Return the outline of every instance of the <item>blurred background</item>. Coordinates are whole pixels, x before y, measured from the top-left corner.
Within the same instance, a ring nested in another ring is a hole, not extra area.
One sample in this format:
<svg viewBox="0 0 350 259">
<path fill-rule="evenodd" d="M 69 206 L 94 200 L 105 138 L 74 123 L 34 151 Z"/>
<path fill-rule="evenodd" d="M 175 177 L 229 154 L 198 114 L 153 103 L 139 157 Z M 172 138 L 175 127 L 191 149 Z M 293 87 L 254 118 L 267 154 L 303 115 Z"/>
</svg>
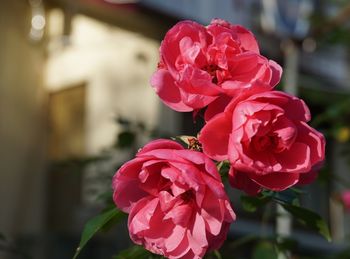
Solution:
<svg viewBox="0 0 350 259">
<path fill-rule="evenodd" d="M 253 31 L 257 38 L 263 55 L 275 60 L 284 67 L 284 75 L 280 88 L 303 98 L 310 107 L 313 117 L 312 124 L 327 136 L 327 160 L 316 183 L 304 189 L 307 193 L 302 196 L 302 205 L 320 214 L 330 225 L 333 242 L 329 243 L 316 233 L 311 232 L 294 222 L 289 223 L 294 227 L 288 233 L 295 245 L 292 250 L 294 258 L 318 258 L 322 255 L 337 258 L 350 258 L 350 214 L 341 202 L 341 193 L 350 189 L 350 2 L 345 0 L 127 0 L 14 0 L 0 2 L 0 258 L 71 258 L 79 242 L 81 232 L 86 221 L 97 214 L 110 194 L 111 177 L 120 165 L 134 154 L 140 146 L 152 138 L 179 135 L 195 135 L 201 127 L 200 123 L 193 125 L 191 114 L 176 114 L 161 103 L 148 82 L 157 65 L 159 44 L 166 31 L 180 19 L 191 19 L 207 25 L 215 17 L 243 25 Z M 239 197 L 233 193 L 233 204 L 239 218 L 230 231 L 228 245 L 223 249 L 233 256 L 223 258 L 274 258 L 260 252 L 267 246 L 234 242 L 262 230 L 261 216 L 265 217 L 263 229 L 264 235 L 274 235 L 276 228 L 275 217 L 267 218 L 263 210 L 251 215 L 240 207 Z M 80 258 L 109 258 L 131 245 L 124 223 L 117 228 L 93 239 Z"/>
</svg>

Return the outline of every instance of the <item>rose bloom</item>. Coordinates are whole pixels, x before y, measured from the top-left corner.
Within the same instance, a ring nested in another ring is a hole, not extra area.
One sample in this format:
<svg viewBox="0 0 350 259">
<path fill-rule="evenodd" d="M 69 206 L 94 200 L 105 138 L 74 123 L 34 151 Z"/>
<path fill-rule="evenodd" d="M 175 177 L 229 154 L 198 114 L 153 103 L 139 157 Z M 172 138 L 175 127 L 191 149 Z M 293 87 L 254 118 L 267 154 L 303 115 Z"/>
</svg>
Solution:
<svg viewBox="0 0 350 259">
<path fill-rule="evenodd" d="M 203 128 L 200 134 L 199 140 L 202 144 L 204 153 L 216 160 L 230 160 L 231 168 L 229 173 L 231 185 L 245 191 L 250 194 L 256 194 L 263 188 L 277 191 L 281 191 L 296 184 L 310 183 L 316 176 L 316 171 L 324 159 L 325 153 L 325 141 L 323 135 L 307 124 L 311 117 L 308 108 L 302 100 L 282 92 L 276 91 L 260 92 L 246 96 L 242 96 L 234 100 L 226 107 L 225 111 L 214 116 Z"/>
<path fill-rule="evenodd" d="M 178 23 L 167 32 L 160 48 L 160 61 L 158 67 L 151 80 L 152 85 L 163 102 L 171 108 L 177 111 L 184 112 L 196 110 L 203 108 L 215 101 L 214 108 L 222 103 L 226 103 L 229 98 L 250 87 L 253 82 L 258 81 L 265 83 L 270 91 L 279 81 L 283 70 L 278 64 L 260 55 L 258 45 L 252 33 L 240 25 L 233 25 L 223 20 L 215 19 L 206 27 L 192 21 L 183 21 Z"/>
<path fill-rule="evenodd" d="M 350 190 L 348 190 L 341 193 L 341 199 L 343 203 L 346 210 L 349 211 L 350 211 Z"/>
<path fill-rule="evenodd" d="M 149 143 L 137 153 L 136 158 L 126 163 L 118 170 L 113 179 L 114 201 L 118 208 L 129 214 L 128 221 L 128 226 L 131 239 L 137 244 L 142 245 L 151 252 L 170 258 L 201 258 L 207 251 L 219 248 L 226 238 L 230 224 L 235 218 L 219 174 L 213 161 L 200 152 L 185 149 L 179 144 L 173 141 L 160 139 Z"/>
</svg>

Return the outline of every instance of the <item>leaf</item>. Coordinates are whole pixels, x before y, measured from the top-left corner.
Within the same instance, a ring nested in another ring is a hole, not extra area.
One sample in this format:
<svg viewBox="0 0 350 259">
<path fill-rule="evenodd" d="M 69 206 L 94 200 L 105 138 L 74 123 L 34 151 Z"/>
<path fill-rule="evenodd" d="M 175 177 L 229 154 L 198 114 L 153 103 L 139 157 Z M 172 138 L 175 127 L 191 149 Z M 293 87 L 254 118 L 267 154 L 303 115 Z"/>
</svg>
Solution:
<svg viewBox="0 0 350 259">
<path fill-rule="evenodd" d="M 132 146 L 134 143 L 136 138 L 135 133 L 134 133 L 130 131 L 123 131 L 118 134 L 117 145 L 117 147 L 122 148 L 126 148 Z"/>
<path fill-rule="evenodd" d="M 299 222 L 316 231 L 322 235 L 326 239 L 330 242 L 331 240 L 329 229 L 325 221 L 323 220 L 321 216 L 314 212 L 305 208 L 304 208 L 290 204 L 282 203 L 280 203 L 284 208 L 296 218 Z"/>
<path fill-rule="evenodd" d="M 196 139 L 196 137 L 187 135 L 179 135 L 181 136 L 177 136 L 170 138 L 172 139 L 178 142 L 179 142 L 187 148 L 188 146 L 189 148 L 190 142 L 189 140 L 192 139 Z"/>
<path fill-rule="evenodd" d="M 292 189 L 288 189 L 281 192 L 274 192 L 273 195 L 273 199 L 277 202 L 283 202 L 288 204 L 292 204 L 298 206 L 299 204 L 299 200 L 298 193 Z"/>
<path fill-rule="evenodd" d="M 262 196 L 258 197 L 252 196 L 245 196 L 243 195 L 239 198 L 241 198 L 241 202 L 244 210 L 245 210 L 248 212 L 255 212 L 258 208 L 263 206 L 268 203 L 271 199 L 271 197 L 267 196 Z"/>
<path fill-rule="evenodd" d="M 257 245 L 254 249 L 252 257 L 252 259 L 277 259 L 278 257 L 273 245 L 271 243 L 267 242 L 264 241 L 257 244 Z"/>
<path fill-rule="evenodd" d="M 230 248 L 235 249 L 241 246 L 254 242 L 259 239 L 259 236 L 255 235 L 246 235 L 242 237 L 235 240 L 229 244 Z"/>
<path fill-rule="evenodd" d="M 225 161 L 218 162 L 217 164 L 217 168 L 223 180 L 224 180 L 228 179 L 228 175 L 230 168 L 230 164 L 229 162 L 225 160 Z"/>
<path fill-rule="evenodd" d="M 283 237 L 278 237 L 276 241 L 275 241 L 277 249 L 280 251 L 285 252 L 293 250 L 297 247 L 298 243 L 295 239 Z"/>
<path fill-rule="evenodd" d="M 89 240 L 99 231 L 109 223 L 113 220 L 114 221 L 115 219 L 115 224 L 120 219 L 124 217 L 124 213 L 120 211 L 116 208 L 115 207 L 111 209 L 104 212 L 89 220 L 85 225 L 78 248 L 77 248 L 75 253 L 73 259 L 76 259 Z"/>
</svg>

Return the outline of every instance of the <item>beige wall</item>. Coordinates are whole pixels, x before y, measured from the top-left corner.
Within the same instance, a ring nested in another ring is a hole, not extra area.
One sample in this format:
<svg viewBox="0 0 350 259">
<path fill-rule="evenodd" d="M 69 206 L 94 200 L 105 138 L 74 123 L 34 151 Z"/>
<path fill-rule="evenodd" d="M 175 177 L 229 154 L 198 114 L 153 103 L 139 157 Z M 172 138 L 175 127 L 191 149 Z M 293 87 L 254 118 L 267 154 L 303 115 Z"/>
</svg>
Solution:
<svg viewBox="0 0 350 259">
<path fill-rule="evenodd" d="M 45 203 L 44 186 L 45 132 L 44 111 L 45 95 L 42 85 L 43 57 L 43 47 L 39 44 L 31 44 L 27 38 L 30 28 L 30 11 L 28 1 L 13 0 L 15 1 L 0 1 L 0 231 L 10 236 L 19 232 L 23 234 L 32 234 L 41 230 L 44 222 L 43 206 Z"/>
<path fill-rule="evenodd" d="M 55 27 L 49 25 L 51 35 L 49 43 L 47 64 L 45 78 L 45 83 L 50 92 L 59 91 L 80 83 L 86 83 L 87 90 L 86 101 L 86 153 L 90 155 L 98 154 L 104 149 L 113 146 L 118 128 L 114 120 L 117 116 L 123 116 L 131 120 L 144 122 L 149 128 L 161 124 L 164 131 L 175 131 L 175 123 L 177 115 L 162 105 L 149 83 L 151 75 L 155 71 L 159 56 L 158 50 L 159 42 L 143 36 L 99 21 L 82 15 L 75 15 L 72 20 L 72 31 L 67 45 L 67 38 L 51 33 L 51 31 L 55 31 Z M 49 24 L 59 24 L 59 13 L 56 9 L 49 14 Z M 167 115 L 162 117 L 163 113 Z"/>
</svg>

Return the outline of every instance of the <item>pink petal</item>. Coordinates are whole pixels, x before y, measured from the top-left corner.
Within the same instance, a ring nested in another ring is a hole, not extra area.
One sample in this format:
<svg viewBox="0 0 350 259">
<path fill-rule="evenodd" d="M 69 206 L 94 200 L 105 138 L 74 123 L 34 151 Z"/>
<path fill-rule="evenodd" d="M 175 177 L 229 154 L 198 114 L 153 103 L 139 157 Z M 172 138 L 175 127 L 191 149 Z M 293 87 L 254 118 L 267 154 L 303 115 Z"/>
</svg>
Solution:
<svg viewBox="0 0 350 259">
<path fill-rule="evenodd" d="M 167 253 L 166 254 L 167 257 L 172 258 L 183 258 L 190 251 L 191 247 L 190 247 L 187 235 L 188 229 L 186 233 L 186 234 L 182 239 L 180 243 L 175 250 L 170 251 Z"/>
<path fill-rule="evenodd" d="M 180 53 L 182 57 L 184 62 L 191 64 L 194 64 L 197 57 L 201 50 L 201 47 L 199 43 L 197 42 L 193 42 L 191 38 L 187 36 L 188 37 L 184 37 L 179 41 L 179 45 Z"/>
<path fill-rule="evenodd" d="M 272 76 L 270 81 L 270 85 L 274 87 L 275 86 L 279 83 L 282 76 L 282 74 L 283 70 L 282 70 L 281 66 L 274 61 L 273 60 L 269 60 L 270 69 L 272 70 Z"/>
<path fill-rule="evenodd" d="M 310 169 L 312 170 L 306 173 L 302 173 L 299 175 L 299 179 L 298 184 L 301 185 L 306 185 L 310 184 L 315 181 L 318 175 L 318 170 L 317 170 L 313 168 L 314 169 Z"/>
<path fill-rule="evenodd" d="M 119 208 L 125 212 L 129 212 L 133 204 L 142 198 L 148 195 L 145 191 L 139 188 L 139 184 L 138 175 L 141 169 L 142 164 L 139 163 L 144 160 L 137 158 L 130 161 L 125 164 L 118 170 L 113 178 L 112 186 L 114 191 L 113 195 L 113 199 L 118 208 Z"/>
<path fill-rule="evenodd" d="M 204 117 L 206 122 L 207 122 L 216 115 L 224 111 L 225 109 L 225 108 L 232 99 L 232 97 L 225 95 L 221 95 L 221 96 L 211 103 L 208 106 L 205 112 Z"/>
<path fill-rule="evenodd" d="M 204 254 L 206 249 L 208 245 L 208 242 L 206 236 L 205 228 L 205 224 L 204 220 L 200 214 L 196 213 L 193 226 L 191 230 L 191 233 L 188 232 L 189 245 L 194 253 L 194 254 L 199 255 L 199 256 Z"/>
<path fill-rule="evenodd" d="M 177 73 L 175 65 L 177 60 L 179 56 L 181 56 L 180 52 L 180 48 L 179 44 L 181 39 L 186 37 L 190 37 L 193 42 L 198 42 L 202 48 L 206 48 L 206 42 L 207 34 L 205 28 L 201 25 L 193 21 L 186 20 L 188 21 L 183 21 L 179 22 L 168 31 L 165 36 L 161 44 L 160 51 L 164 62 L 167 66 L 171 73 L 173 74 Z"/>
<path fill-rule="evenodd" d="M 188 106 L 193 108 L 193 110 L 200 109 L 204 108 L 206 106 L 212 102 L 218 97 L 216 96 L 209 96 L 196 93 L 191 93 L 192 89 L 191 91 L 181 91 L 183 97 L 183 102 Z M 180 87 L 184 87 L 184 85 L 180 85 Z M 203 84 L 202 87 L 206 85 L 204 84 Z"/>
<path fill-rule="evenodd" d="M 248 51 L 252 51 L 259 54 L 259 47 L 254 35 L 250 31 L 243 27 L 239 25 L 234 25 L 233 28 L 237 34 L 243 48 Z"/>
<path fill-rule="evenodd" d="M 170 219 L 175 223 L 173 224 L 184 226 L 182 227 L 187 227 L 189 221 L 192 216 L 193 211 L 193 207 L 191 205 L 187 204 L 182 204 L 184 205 L 179 205 L 169 210 L 165 216 L 164 219 Z"/>
<path fill-rule="evenodd" d="M 182 100 L 182 97 L 179 88 L 175 84 L 174 79 L 168 71 L 164 69 L 160 69 L 152 75 L 151 84 L 160 98 L 166 105 L 175 110 L 181 112 L 192 111 L 193 109 L 185 104 Z"/>
<path fill-rule="evenodd" d="M 323 161 L 325 157 L 325 139 L 323 135 L 319 132 L 308 125 L 304 122 L 300 122 L 300 124 L 297 124 L 298 130 L 298 136 L 296 141 L 298 141 L 304 143 L 309 146 L 310 150 L 310 157 L 312 165 L 315 165 Z"/>
<path fill-rule="evenodd" d="M 282 167 L 281 171 L 286 172 L 301 173 L 310 171 L 311 169 L 312 163 L 311 165 L 310 155 L 311 151 L 309 146 L 303 143 L 299 142 L 295 142 L 289 149 L 280 153 L 275 153 L 275 156 L 274 156 L 279 163 Z"/>
<path fill-rule="evenodd" d="M 203 148 L 203 152 L 212 159 L 220 161 L 228 158 L 228 146 L 229 134 L 231 133 L 232 125 L 231 121 L 228 116 L 224 113 L 218 115 L 209 121 L 202 129 L 199 136 L 199 140 L 201 143 Z"/>
<path fill-rule="evenodd" d="M 204 154 L 200 152 L 192 150 L 184 150 L 186 149 L 179 151 L 175 151 L 175 152 L 178 157 L 188 161 L 192 163 L 194 163 L 198 165 L 203 164 L 206 162 L 206 158 Z"/>
<path fill-rule="evenodd" d="M 216 85 L 217 84 L 212 83 L 212 79 L 208 72 L 204 71 L 197 67 L 190 65 L 185 65 L 183 69 L 180 71 L 180 75 L 179 86 L 183 91 L 189 94 L 194 94 L 202 96 L 206 96 L 212 98 L 212 99 L 222 93 L 221 88 Z"/>
<path fill-rule="evenodd" d="M 219 180 L 205 174 L 203 174 L 202 177 L 205 183 L 211 191 L 212 191 L 216 198 L 224 199 L 226 196 L 221 180 Z"/>
<path fill-rule="evenodd" d="M 294 185 L 298 182 L 299 178 L 299 174 L 298 173 L 294 173 L 274 172 L 276 173 L 265 174 L 267 175 L 262 175 L 250 174 L 250 178 L 258 184 L 263 187 L 270 190 L 277 191 L 282 191 Z"/>
<path fill-rule="evenodd" d="M 257 42 L 254 36 L 250 31 L 243 27 L 239 25 L 233 25 L 226 21 L 221 19 L 213 19 L 208 27 L 208 30 L 213 30 L 211 29 L 216 27 L 213 27 L 218 25 L 230 29 L 233 35 L 236 35 L 236 38 L 240 43 L 243 49 L 247 51 L 249 50 L 254 52 L 259 53 L 259 47 Z"/>
<path fill-rule="evenodd" d="M 186 254 L 181 257 L 181 259 L 202 259 L 202 256 L 201 256 L 194 254 L 192 250 L 189 250 Z"/>
<path fill-rule="evenodd" d="M 236 221 L 236 215 L 233 210 L 231 205 L 229 199 L 225 199 L 224 201 L 225 213 L 224 221 L 230 223 L 234 221 L 235 219 Z"/>
<path fill-rule="evenodd" d="M 178 143 L 177 142 L 165 139 L 158 139 L 152 141 L 147 144 L 141 149 L 139 151 L 137 154 L 137 156 L 143 155 L 144 154 L 149 151 L 157 149 L 171 149 L 180 150 L 184 150 L 183 146 Z"/>
<path fill-rule="evenodd" d="M 311 117 L 310 112 L 307 106 L 304 101 L 296 97 L 281 91 L 269 91 L 271 92 L 266 92 L 254 95 L 250 100 L 256 100 L 262 102 L 274 104 L 283 108 L 287 117 L 292 120 L 303 121 L 309 121 Z"/>
<path fill-rule="evenodd" d="M 208 239 L 209 243 L 208 250 L 210 251 L 218 249 L 222 246 L 227 237 L 228 232 L 230 227 L 230 223 L 226 222 L 223 222 L 221 230 L 219 235 L 214 235 L 208 234 Z"/>
<path fill-rule="evenodd" d="M 218 235 L 221 229 L 222 223 L 224 219 L 224 208 L 221 208 L 221 204 L 222 200 L 218 200 L 218 198 L 209 191 L 207 191 L 201 207 L 201 215 L 203 218 L 206 224 L 206 229 L 211 233 L 214 235 Z"/>
<path fill-rule="evenodd" d="M 167 211 L 173 207 L 177 202 L 178 204 L 178 199 L 169 193 L 170 192 L 164 191 L 160 191 L 158 196 L 160 204 L 161 210 L 163 211 Z"/>
<path fill-rule="evenodd" d="M 250 100 L 254 101 L 254 97 L 259 95 L 260 94 L 264 95 L 270 93 L 271 89 L 272 89 L 271 85 L 266 83 L 267 82 L 262 82 L 258 80 L 258 81 L 251 82 L 247 84 L 245 88 L 242 88 L 235 90 L 236 97 L 232 99 L 232 101 L 226 106 L 225 111 L 226 112 L 232 112 L 234 111 L 236 106 L 241 102 L 246 100 Z M 228 84 L 230 84 L 230 81 L 227 81 L 227 85 Z M 227 86 L 227 88 L 231 87 L 232 86 Z M 222 85 L 226 84 L 226 81 L 225 83 Z"/>
<path fill-rule="evenodd" d="M 250 179 L 250 178 L 246 173 L 237 171 L 231 166 L 229 173 L 229 179 L 230 185 L 234 188 L 236 188 L 242 190 L 248 194 L 254 196 L 260 193 L 261 189 L 262 189 L 260 185 Z"/>
<path fill-rule="evenodd" d="M 174 227 L 171 235 L 166 239 L 165 240 L 165 246 L 167 253 L 171 253 L 172 252 L 180 246 L 184 238 L 188 239 L 185 236 L 186 230 L 187 229 L 179 225 L 174 225 Z"/>
<path fill-rule="evenodd" d="M 156 198 L 147 197 L 140 200 L 133 206 L 130 212 L 128 219 L 128 225 L 130 236 L 133 240 L 134 241 L 136 242 L 138 234 L 143 231 L 149 229 L 150 221 L 155 211 L 158 204 L 158 199 Z M 132 238 L 135 237 L 135 239 Z"/>
</svg>

